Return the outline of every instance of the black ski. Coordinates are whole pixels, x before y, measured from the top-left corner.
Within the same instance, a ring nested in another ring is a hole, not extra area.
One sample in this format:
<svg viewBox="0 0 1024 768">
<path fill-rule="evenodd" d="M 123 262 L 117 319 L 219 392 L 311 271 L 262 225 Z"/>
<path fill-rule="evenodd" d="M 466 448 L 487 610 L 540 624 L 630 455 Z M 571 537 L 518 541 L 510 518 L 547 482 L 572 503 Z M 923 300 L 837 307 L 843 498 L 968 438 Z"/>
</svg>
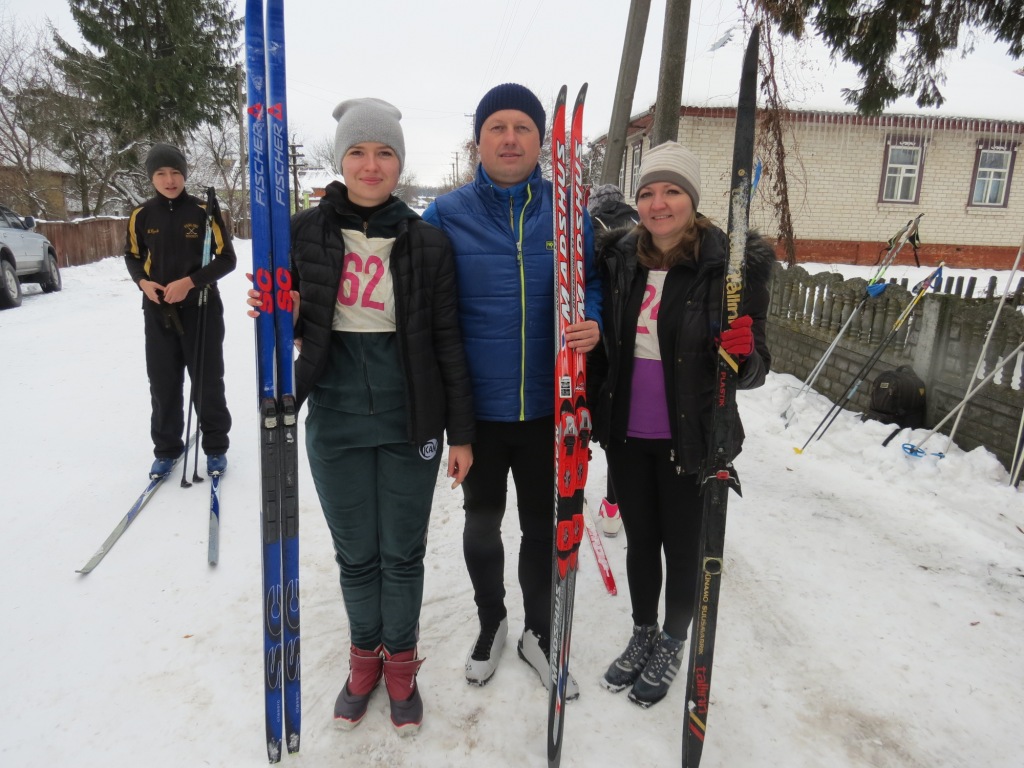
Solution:
<svg viewBox="0 0 1024 768">
<path fill-rule="evenodd" d="M 682 762 L 684 768 L 697 768 L 700 762 L 706 729 L 723 560 L 728 493 L 737 484 L 729 453 L 732 435 L 738 424 L 736 397 L 737 362 L 720 348 L 718 360 L 713 421 L 703 483 L 703 507 L 693 633 L 690 642 L 687 682 L 688 723 L 683 733 Z M 722 295 L 722 329 L 738 316 L 743 286 L 743 272 L 752 181 L 759 37 L 759 28 L 755 26 L 750 37 L 743 62 L 737 111 L 728 223 L 729 255 Z"/>
</svg>

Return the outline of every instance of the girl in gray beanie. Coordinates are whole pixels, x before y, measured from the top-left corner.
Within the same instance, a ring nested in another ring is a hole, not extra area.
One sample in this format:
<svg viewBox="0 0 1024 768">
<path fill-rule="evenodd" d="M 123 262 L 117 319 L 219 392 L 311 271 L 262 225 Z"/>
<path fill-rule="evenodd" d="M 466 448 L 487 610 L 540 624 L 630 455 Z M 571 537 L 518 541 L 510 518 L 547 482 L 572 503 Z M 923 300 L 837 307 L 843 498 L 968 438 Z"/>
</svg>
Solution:
<svg viewBox="0 0 1024 768">
<path fill-rule="evenodd" d="M 457 314 L 454 258 L 447 236 L 424 221 L 394 194 L 406 156 L 399 109 L 377 98 L 344 100 L 336 107 L 335 160 L 345 182 L 331 182 L 318 206 L 293 216 L 291 229 L 296 338 L 302 344 L 295 368 L 297 404 L 309 399 L 305 441 L 314 483 L 333 542 L 350 632 L 349 675 L 336 700 L 334 721 L 344 729 L 355 727 L 366 714 L 371 696 L 383 678 L 390 701 L 390 720 L 402 736 L 419 731 L 424 709 L 416 677 L 422 662 L 417 647 L 423 588 L 426 532 L 446 432 L 449 443 L 447 473 L 458 485 L 470 469 L 475 431 L 474 409 Z M 260 307 L 259 292 L 251 291 L 249 305 Z"/>
<path fill-rule="evenodd" d="M 728 250 L 727 234 L 697 212 L 701 192 L 699 159 L 692 151 L 673 141 L 650 149 L 641 162 L 636 199 L 640 224 L 634 229 L 617 232 L 599 248 L 598 262 L 604 273 L 604 344 L 592 351 L 588 387 L 599 391 L 593 416 L 594 436 L 605 449 L 627 540 L 627 572 L 634 627 L 624 651 L 608 666 L 601 685 L 614 692 L 630 688 L 629 700 L 645 708 L 663 699 L 680 667 L 680 658 L 694 614 L 702 505 L 701 466 L 707 454 L 718 354 L 725 354 L 738 365 L 738 388 L 756 388 L 764 382 L 771 359 L 766 340 L 768 281 L 775 252 L 756 232 L 747 239 L 745 284 L 738 316 L 727 329 L 721 327 L 723 286 Z M 743 434 L 739 428 L 730 447 L 730 459 L 740 452 Z M 663 624 L 659 624 L 659 599 L 664 587 Z"/>
</svg>

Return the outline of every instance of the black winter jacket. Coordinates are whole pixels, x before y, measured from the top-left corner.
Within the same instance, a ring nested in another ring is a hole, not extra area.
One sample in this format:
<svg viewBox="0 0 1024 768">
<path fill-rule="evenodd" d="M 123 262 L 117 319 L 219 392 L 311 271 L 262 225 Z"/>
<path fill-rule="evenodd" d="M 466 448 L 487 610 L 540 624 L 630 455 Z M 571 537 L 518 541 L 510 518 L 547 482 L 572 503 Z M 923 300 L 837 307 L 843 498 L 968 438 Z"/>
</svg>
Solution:
<svg viewBox="0 0 1024 768">
<path fill-rule="evenodd" d="M 677 265 L 667 272 L 657 323 L 672 436 L 672 460 L 680 473 L 698 473 L 707 455 L 706 435 L 710 435 L 721 308 L 721 287 L 727 262 L 728 240 L 723 231 L 715 227 L 706 231 L 699 245 L 699 263 Z M 637 321 L 649 271 L 637 262 L 637 233 L 629 230 L 606 244 L 597 255 L 605 290 L 603 343 L 589 354 L 588 388 L 592 405 L 595 437 L 602 445 L 625 440 L 628 423 Z M 763 384 L 772 359 L 766 341 L 766 318 L 769 301 L 768 285 L 775 256 L 770 244 L 752 232 L 747 241 L 745 278 L 740 313 L 752 316 L 755 352 L 740 365 L 738 389 L 753 389 Z M 740 452 L 744 432 L 739 424 L 730 460 Z"/>
<path fill-rule="evenodd" d="M 458 321 L 454 261 L 449 241 L 441 231 L 423 221 L 397 198 L 365 220 L 350 205 L 346 187 L 339 182 L 332 182 L 318 207 L 294 215 L 291 222 L 293 283 L 300 294 L 300 315 L 295 336 L 302 339 L 301 353 L 296 364 L 296 397 L 300 406 L 323 373 L 331 347 L 332 325 L 346 250 L 341 229 L 361 229 L 371 237 L 396 237 L 389 262 L 395 297 L 398 347 L 406 386 L 409 441 L 420 445 L 446 430 L 449 445 L 471 444 L 475 439 L 475 421 L 470 384 Z"/>
<path fill-rule="evenodd" d="M 165 285 L 190 275 L 196 287 L 190 291 L 181 306 L 195 306 L 198 302 L 201 287 L 207 286 L 216 291 L 216 281 L 235 269 L 236 258 L 230 236 L 226 231 L 219 210 L 215 209 L 211 242 L 212 260 L 204 267 L 202 263 L 207 222 L 206 202 L 183 191 L 177 198 L 171 199 L 158 193 L 133 210 L 128 221 L 125 251 L 126 266 L 133 281 L 137 284 L 144 278 Z"/>
</svg>

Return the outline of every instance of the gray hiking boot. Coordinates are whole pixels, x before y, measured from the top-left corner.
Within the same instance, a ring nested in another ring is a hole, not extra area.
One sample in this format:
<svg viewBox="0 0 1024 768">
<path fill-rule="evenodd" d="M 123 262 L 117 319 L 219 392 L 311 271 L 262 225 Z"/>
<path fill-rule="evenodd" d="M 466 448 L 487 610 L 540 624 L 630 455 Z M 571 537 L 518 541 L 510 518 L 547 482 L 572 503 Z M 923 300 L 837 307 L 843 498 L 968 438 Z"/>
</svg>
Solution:
<svg viewBox="0 0 1024 768">
<path fill-rule="evenodd" d="M 599 683 L 611 692 L 618 692 L 629 686 L 634 684 L 646 665 L 659 638 L 659 624 L 650 625 L 634 626 L 632 636 L 626 648 L 609 667 Z"/>
<path fill-rule="evenodd" d="M 680 669 L 680 657 L 685 641 L 671 637 L 662 631 L 648 661 L 633 686 L 628 696 L 631 701 L 646 708 L 656 703 L 665 697 L 671 684 Z"/>
</svg>

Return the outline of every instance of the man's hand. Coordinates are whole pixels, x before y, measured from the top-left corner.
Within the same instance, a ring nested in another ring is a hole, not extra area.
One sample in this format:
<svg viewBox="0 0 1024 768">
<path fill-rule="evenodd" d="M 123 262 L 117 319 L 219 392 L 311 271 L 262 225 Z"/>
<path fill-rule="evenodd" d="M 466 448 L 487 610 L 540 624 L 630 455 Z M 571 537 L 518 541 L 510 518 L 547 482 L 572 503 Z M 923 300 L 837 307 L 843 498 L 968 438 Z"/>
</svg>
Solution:
<svg viewBox="0 0 1024 768">
<path fill-rule="evenodd" d="M 566 327 L 566 342 L 569 349 L 584 354 L 592 350 L 598 343 L 600 339 L 600 331 L 597 322 L 593 320 L 586 320 Z"/>
<path fill-rule="evenodd" d="M 448 455 L 448 459 L 447 476 L 453 478 L 452 489 L 458 487 L 466 477 L 473 463 L 472 446 L 468 445 L 454 446 L 449 446 Z"/>
</svg>

